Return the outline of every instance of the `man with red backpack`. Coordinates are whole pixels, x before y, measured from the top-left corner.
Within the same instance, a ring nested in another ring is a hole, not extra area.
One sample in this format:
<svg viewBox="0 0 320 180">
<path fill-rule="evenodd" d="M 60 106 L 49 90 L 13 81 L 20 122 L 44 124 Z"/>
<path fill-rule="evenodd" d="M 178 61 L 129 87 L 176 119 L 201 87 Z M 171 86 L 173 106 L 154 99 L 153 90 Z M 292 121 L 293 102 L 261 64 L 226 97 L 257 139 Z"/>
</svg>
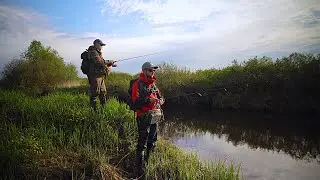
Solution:
<svg viewBox="0 0 320 180">
<path fill-rule="evenodd" d="M 149 154 L 154 151 L 156 140 L 157 142 L 157 123 L 163 119 L 163 113 L 161 107 L 164 103 L 164 99 L 159 90 L 156 86 L 156 78 L 154 75 L 155 70 L 159 68 L 149 62 L 145 62 L 142 66 L 142 70 L 140 74 L 138 79 L 133 82 L 132 86 L 131 95 L 132 101 L 136 114 L 136 118 L 138 126 L 139 135 L 136 150 L 137 176 L 143 179 L 145 172 L 145 162 L 148 162 Z"/>
</svg>

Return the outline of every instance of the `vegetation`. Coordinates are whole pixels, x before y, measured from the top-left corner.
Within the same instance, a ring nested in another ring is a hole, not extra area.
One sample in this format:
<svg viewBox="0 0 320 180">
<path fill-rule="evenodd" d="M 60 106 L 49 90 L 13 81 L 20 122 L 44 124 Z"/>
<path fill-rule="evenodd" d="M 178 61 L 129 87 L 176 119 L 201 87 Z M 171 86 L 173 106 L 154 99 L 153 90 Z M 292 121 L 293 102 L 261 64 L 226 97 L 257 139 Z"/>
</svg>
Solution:
<svg viewBox="0 0 320 180">
<path fill-rule="evenodd" d="M 1 177 L 9 178 L 71 178 L 118 179 L 131 176 L 134 165 L 133 152 L 137 133 L 133 113 L 127 109 L 126 105 L 117 100 L 126 100 L 129 81 L 137 76 L 125 73 L 113 72 L 106 78 L 109 100 L 102 112 L 96 114 L 90 110 L 87 94 L 88 87 L 86 78 L 78 78 L 75 66 L 71 64 L 65 64 L 63 60 L 53 48 L 43 46 L 39 41 L 33 41 L 27 50 L 22 54 L 20 59 L 14 60 L 7 64 L 2 73 L 1 86 L 11 91 L 1 89 L 0 94 L 1 109 L 0 113 L 1 121 L 0 157 Z M 301 111 L 306 112 L 319 111 L 320 89 L 319 83 L 320 77 L 320 55 L 294 53 L 289 56 L 276 60 L 266 57 L 258 58 L 256 57 L 240 63 L 233 61 L 233 65 L 220 69 L 208 69 L 192 72 L 186 68 L 182 68 L 172 64 L 163 63 L 157 73 L 158 85 L 167 100 L 166 105 L 172 105 L 176 103 L 190 106 L 199 104 L 209 108 L 261 110 L 277 112 Z M 184 153 L 164 140 L 160 140 L 155 153 L 151 158 L 147 170 L 148 179 L 215 179 L 239 179 L 239 168 L 229 165 L 219 162 L 215 164 L 200 161 L 196 155 Z M 35 95 L 41 94 L 54 90 L 52 94 L 38 98 L 27 96 L 25 92 Z M 60 88 L 73 85 L 77 87 L 69 88 Z"/>
<path fill-rule="evenodd" d="M 293 53 L 289 56 L 274 60 L 268 57 L 264 57 L 260 58 L 256 57 L 240 63 L 234 60 L 232 65 L 221 69 L 206 69 L 193 72 L 188 69 L 171 64 L 164 63 L 160 65 L 161 67 L 156 73 L 158 85 L 167 99 L 166 105 L 175 103 L 189 105 L 205 105 L 206 108 L 213 109 L 253 110 L 259 110 L 270 112 L 305 112 L 312 113 L 320 110 L 320 93 L 320 86 L 318 82 L 320 81 L 320 54 L 315 55 L 298 53 Z M 126 97 L 130 79 L 137 76 L 124 73 L 113 73 L 106 79 L 109 95 L 117 97 L 123 101 Z M 73 88 L 73 92 L 86 92 L 88 88 L 84 87 Z"/>
<path fill-rule="evenodd" d="M 127 73 L 119 72 L 112 72 L 106 77 L 105 82 L 107 89 L 107 96 L 111 97 L 115 97 L 119 100 L 123 101 L 127 101 L 126 100 L 128 93 L 127 93 L 130 81 L 131 80 L 137 75 L 131 75 Z M 89 88 L 88 79 L 86 78 L 79 78 L 79 79 L 75 81 L 80 83 L 74 83 L 78 85 L 72 87 L 68 86 L 58 88 L 53 92 L 55 93 L 59 93 L 63 92 L 75 94 L 87 94 Z"/>
<path fill-rule="evenodd" d="M 240 63 L 234 60 L 232 65 L 221 69 L 206 69 L 193 72 L 184 67 L 179 67 L 173 64 L 164 63 L 160 65 L 160 69 L 156 74 L 158 81 L 158 85 L 167 99 L 168 104 L 175 104 L 173 103 L 193 105 L 200 104 L 210 109 L 259 110 L 277 112 L 316 112 L 320 110 L 320 105 L 318 102 L 320 99 L 320 87 L 319 83 L 320 77 L 320 54 L 315 55 L 298 53 L 293 53 L 289 56 L 274 60 L 268 57 L 264 57 L 260 58 L 256 57 Z M 2 86 L 11 89 L 20 89 L 35 94 L 39 94 L 50 91 L 59 87 L 59 90 L 53 92 L 71 92 L 79 94 L 87 93 L 88 87 L 86 78 L 78 78 L 75 66 L 71 64 L 65 64 L 62 59 L 55 50 L 49 47 L 45 48 L 39 41 L 33 41 L 25 52 L 21 54 L 21 59 L 14 60 L 6 65 L 2 74 Z M 120 72 L 112 72 L 106 79 L 107 90 L 110 97 L 116 97 L 120 100 L 126 101 L 127 96 L 127 91 L 130 80 L 138 76 Z M 76 87 L 69 88 L 71 85 Z"/>
<path fill-rule="evenodd" d="M 9 89 L 20 89 L 35 95 L 50 91 L 54 89 L 61 83 L 68 81 L 73 80 L 77 78 L 77 72 L 76 67 L 72 64 L 66 64 L 63 60 L 63 58 L 59 56 L 58 52 L 50 47 L 44 47 L 39 41 L 33 40 L 27 50 L 22 53 L 20 59 L 16 59 L 6 64 L 2 73 L 2 86 Z"/>
<path fill-rule="evenodd" d="M 267 57 L 258 58 L 256 57 L 242 63 L 233 62 L 233 65 L 220 69 L 211 69 L 201 70 L 194 72 L 173 66 L 167 65 L 157 74 L 159 83 L 167 97 L 195 92 L 201 92 L 204 96 L 200 98 L 196 96 L 185 96 L 183 100 L 189 104 L 194 102 L 197 103 L 205 102 L 211 108 L 251 109 L 264 110 L 277 112 L 300 111 L 316 111 L 320 110 L 319 102 L 320 98 L 319 92 L 320 88 L 319 84 L 320 76 L 320 54 L 317 55 L 293 53 L 290 56 L 275 60 Z M 195 102 L 194 97 L 197 97 Z"/>
<path fill-rule="evenodd" d="M 28 179 L 43 178 L 70 178 L 81 179 L 85 178 L 104 179 L 120 179 L 131 176 L 134 165 L 134 147 L 137 134 L 136 127 L 132 112 L 128 110 L 125 104 L 119 102 L 115 99 L 109 99 L 103 111 L 97 114 L 90 110 L 87 95 L 77 95 L 65 93 L 58 93 L 38 98 L 33 98 L 17 91 L 10 91 L 0 90 L 1 110 L 0 114 L 1 120 L 0 158 L 1 178 L 24 178 Z M 220 162 L 215 163 L 203 162 L 194 154 L 186 154 L 164 140 L 160 140 L 154 154 L 150 159 L 147 170 L 147 175 L 149 179 L 188 179 L 239 179 L 239 168 Z"/>
</svg>

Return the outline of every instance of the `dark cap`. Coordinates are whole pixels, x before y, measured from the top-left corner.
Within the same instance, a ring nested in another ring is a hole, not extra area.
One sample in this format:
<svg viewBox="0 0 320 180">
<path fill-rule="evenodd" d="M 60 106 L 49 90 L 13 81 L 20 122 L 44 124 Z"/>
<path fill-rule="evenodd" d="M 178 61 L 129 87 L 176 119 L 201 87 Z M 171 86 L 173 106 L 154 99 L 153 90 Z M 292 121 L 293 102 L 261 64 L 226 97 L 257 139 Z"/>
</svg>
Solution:
<svg viewBox="0 0 320 180">
<path fill-rule="evenodd" d="M 94 40 L 93 44 L 97 44 L 95 43 L 102 45 L 100 46 L 105 46 L 106 44 L 101 41 L 103 40 L 97 39 L 95 40 Z"/>
<path fill-rule="evenodd" d="M 149 62 L 145 62 L 142 66 L 142 69 L 158 69 L 158 66 L 156 66 Z"/>
</svg>

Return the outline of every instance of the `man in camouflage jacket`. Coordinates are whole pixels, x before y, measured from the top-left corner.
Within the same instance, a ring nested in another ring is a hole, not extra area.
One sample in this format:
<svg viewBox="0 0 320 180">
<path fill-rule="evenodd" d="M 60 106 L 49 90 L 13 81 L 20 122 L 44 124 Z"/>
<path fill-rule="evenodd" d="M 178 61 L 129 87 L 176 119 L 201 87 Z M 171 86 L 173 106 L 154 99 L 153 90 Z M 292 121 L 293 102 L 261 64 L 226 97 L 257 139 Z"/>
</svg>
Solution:
<svg viewBox="0 0 320 180">
<path fill-rule="evenodd" d="M 101 53 L 102 47 L 107 45 L 100 40 L 101 39 L 98 39 L 94 40 L 93 45 L 89 46 L 88 51 L 88 58 L 91 63 L 90 62 L 89 73 L 87 74 L 90 87 L 89 93 L 90 103 L 91 107 L 95 110 L 97 110 L 96 100 L 98 95 L 99 96 L 100 104 L 103 106 L 106 102 L 106 96 L 107 92 L 105 84 L 104 79 L 111 69 L 111 66 L 116 67 L 113 60 L 104 60 Z"/>
</svg>

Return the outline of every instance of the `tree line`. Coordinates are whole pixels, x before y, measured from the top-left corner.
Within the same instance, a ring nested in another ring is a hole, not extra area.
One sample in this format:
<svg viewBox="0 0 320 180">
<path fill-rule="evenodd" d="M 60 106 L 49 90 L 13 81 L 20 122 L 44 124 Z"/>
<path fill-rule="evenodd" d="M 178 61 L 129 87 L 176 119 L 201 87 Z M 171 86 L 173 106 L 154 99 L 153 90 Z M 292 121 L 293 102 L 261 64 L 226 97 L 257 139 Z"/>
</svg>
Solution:
<svg viewBox="0 0 320 180">
<path fill-rule="evenodd" d="M 320 88 L 319 82 L 320 78 L 320 54 L 312 54 L 295 52 L 287 56 L 275 59 L 268 57 L 254 57 L 242 62 L 234 60 L 231 65 L 220 69 L 212 68 L 204 69 L 193 71 L 185 67 L 178 67 L 177 65 L 165 63 L 160 64 L 160 68 L 156 73 L 157 79 L 157 83 L 165 97 L 176 97 L 174 98 L 169 98 L 167 104 L 205 105 L 206 108 L 213 109 L 231 109 L 242 110 L 240 109 L 271 111 L 276 112 L 295 112 L 299 111 L 308 112 L 316 112 L 320 110 L 320 94 L 319 96 Z M 55 50 L 49 47 L 45 47 L 38 41 L 33 41 L 27 50 L 22 54 L 20 59 L 12 61 L 6 65 L 2 74 L 2 85 L 7 88 L 20 89 L 38 93 L 54 89 L 60 84 L 70 80 L 78 79 L 75 65 L 65 63 Z M 106 83 L 108 90 L 108 96 L 114 96 L 125 101 L 128 95 L 127 92 L 130 80 L 139 76 L 123 72 L 112 72 L 107 78 Z M 87 93 L 87 79 L 82 79 L 79 81 L 86 84 L 80 87 L 70 88 L 62 90 L 80 93 Z M 197 96 L 198 91 L 202 96 Z"/>
</svg>

